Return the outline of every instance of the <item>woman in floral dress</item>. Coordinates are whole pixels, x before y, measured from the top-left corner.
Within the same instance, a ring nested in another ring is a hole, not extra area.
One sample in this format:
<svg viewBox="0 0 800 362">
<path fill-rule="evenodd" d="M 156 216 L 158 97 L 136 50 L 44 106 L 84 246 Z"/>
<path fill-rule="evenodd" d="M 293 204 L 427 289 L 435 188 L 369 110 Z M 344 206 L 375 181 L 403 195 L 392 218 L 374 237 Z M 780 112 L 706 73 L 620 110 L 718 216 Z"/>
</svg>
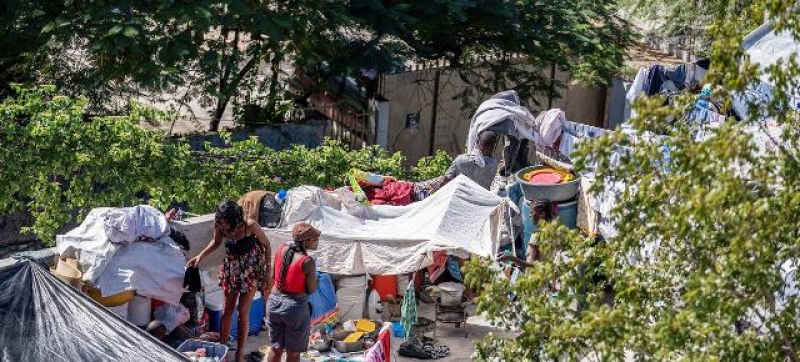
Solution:
<svg viewBox="0 0 800 362">
<path fill-rule="evenodd" d="M 269 241 L 256 221 L 244 218 L 242 209 L 235 201 L 227 200 L 219 204 L 216 211 L 215 220 L 214 236 L 206 248 L 198 255 L 188 261 L 187 266 L 195 266 L 206 256 L 224 244 L 226 251 L 225 258 L 220 271 L 220 284 L 225 296 L 223 314 L 221 320 L 220 343 L 227 344 L 230 336 L 232 316 L 238 300 L 238 332 L 236 355 L 236 362 L 242 361 L 242 352 L 248 335 L 250 307 L 257 291 L 267 292 L 271 286 L 270 279 L 270 248 Z M 266 301 L 267 294 L 265 292 L 264 297 Z"/>
</svg>

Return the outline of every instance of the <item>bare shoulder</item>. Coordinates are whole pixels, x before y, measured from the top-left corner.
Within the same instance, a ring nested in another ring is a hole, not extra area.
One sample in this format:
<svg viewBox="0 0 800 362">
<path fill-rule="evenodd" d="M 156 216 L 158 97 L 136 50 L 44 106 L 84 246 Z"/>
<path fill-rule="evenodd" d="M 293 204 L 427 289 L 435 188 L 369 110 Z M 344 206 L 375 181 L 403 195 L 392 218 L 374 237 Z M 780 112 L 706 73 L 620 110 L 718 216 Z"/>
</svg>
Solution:
<svg viewBox="0 0 800 362">
<path fill-rule="evenodd" d="M 303 262 L 303 268 L 306 273 L 315 271 L 316 266 L 314 261 L 313 258 L 308 257 L 310 258 L 306 258 Z"/>
</svg>

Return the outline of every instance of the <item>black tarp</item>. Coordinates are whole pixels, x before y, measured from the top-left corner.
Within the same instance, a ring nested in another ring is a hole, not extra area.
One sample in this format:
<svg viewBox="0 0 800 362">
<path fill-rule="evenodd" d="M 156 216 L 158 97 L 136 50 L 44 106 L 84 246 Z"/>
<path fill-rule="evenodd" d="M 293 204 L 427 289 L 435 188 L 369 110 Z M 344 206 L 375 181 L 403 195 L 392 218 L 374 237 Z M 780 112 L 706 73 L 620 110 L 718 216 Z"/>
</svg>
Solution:
<svg viewBox="0 0 800 362">
<path fill-rule="evenodd" d="M 0 270 L 0 361 L 5 362 L 63 361 L 67 362 L 90 361 L 150 361 L 154 362 L 189 361 L 185 356 L 114 314 L 86 296 L 51 275 L 46 269 L 31 261 L 23 261 Z"/>
</svg>

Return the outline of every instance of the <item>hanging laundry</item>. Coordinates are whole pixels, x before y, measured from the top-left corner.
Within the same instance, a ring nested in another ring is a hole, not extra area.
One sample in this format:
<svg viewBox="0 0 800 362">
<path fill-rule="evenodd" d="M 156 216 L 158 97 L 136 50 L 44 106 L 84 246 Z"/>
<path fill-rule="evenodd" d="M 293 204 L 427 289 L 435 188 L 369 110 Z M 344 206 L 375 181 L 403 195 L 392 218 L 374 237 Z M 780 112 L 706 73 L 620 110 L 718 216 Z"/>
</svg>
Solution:
<svg viewBox="0 0 800 362">
<path fill-rule="evenodd" d="M 510 90 L 496 94 L 482 103 L 478 108 L 472 118 L 470 124 L 466 147 L 468 154 L 477 144 L 478 135 L 496 124 L 512 120 L 516 131 L 514 135 L 519 138 L 530 139 L 534 139 L 534 131 L 533 127 L 535 118 L 529 110 L 522 104 L 516 91 Z"/>
<path fill-rule="evenodd" d="M 687 64 L 681 64 L 676 66 L 671 67 L 664 70 L 664 74 L 665 82 L 668 81 L 678 90 L 682 90 L 685 88 L 685 84 L 687 72 Z"/>
<path fill-rule="evenodd" d="M 560 144 L 559 146 L 559 150 L 563 155 L 567 157 L 571 157 L 572 153 L 575 151 L 577 144 L 580 140 L 580 139 L 567 132 L 563 132 L 561 138 Z"/>
<path fill-rule="evenodd" d="M 639 70 L 633 82 L 626 95 L 627 100 L 632 103 L 640 94 L 640 93 L 644 91 L 644 84 L 646 80 L 647 76 L 647 68 L 642 67 Z"/>
<path fill-rule="evenodd" d="M 652 96 L 659 93 L 661 91 L 661 87 L 664 80 L 664 67 L 660 65 L 654 65 L 649 68 L 647 72 L 647 76 L 646 80 L 644 84 L 644 90 L 647 95 Z"/>
<path fill-rule="evenodd" d="M 412 280 L 407 286 L 401 306 L 401 323 L 403 326 L 405 333 L 404 339 L 408 339 L 411 334 L 411 329 L 413 325 L 417 323 L 417 308 L 414 284 Z"/>
</svg>

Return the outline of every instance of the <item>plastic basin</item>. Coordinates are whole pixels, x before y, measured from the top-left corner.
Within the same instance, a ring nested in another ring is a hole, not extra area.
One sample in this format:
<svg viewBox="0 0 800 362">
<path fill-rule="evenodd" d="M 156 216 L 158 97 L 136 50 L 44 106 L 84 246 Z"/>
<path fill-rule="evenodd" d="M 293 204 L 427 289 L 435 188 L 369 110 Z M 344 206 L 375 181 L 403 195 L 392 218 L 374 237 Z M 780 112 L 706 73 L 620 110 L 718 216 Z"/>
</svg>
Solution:
<svg viewBox="0 0 800 362">
<path fill-rule="evenodd" d="M 522 193 L 526 199 L 531 200 L 544 199 L 559 202 L 573 199 L 579 193 L 580 181 L 580 177 L 576 176 L 576 178 L 568 182 L 555 184 L 533 184 L 524 179 L 523 175 L 528 172 L 539 169 L 550 168 L 549 166 L 538 165 L 520 169 L 515 175 L 516 180 L 522 189 Z"/>
</svg>

